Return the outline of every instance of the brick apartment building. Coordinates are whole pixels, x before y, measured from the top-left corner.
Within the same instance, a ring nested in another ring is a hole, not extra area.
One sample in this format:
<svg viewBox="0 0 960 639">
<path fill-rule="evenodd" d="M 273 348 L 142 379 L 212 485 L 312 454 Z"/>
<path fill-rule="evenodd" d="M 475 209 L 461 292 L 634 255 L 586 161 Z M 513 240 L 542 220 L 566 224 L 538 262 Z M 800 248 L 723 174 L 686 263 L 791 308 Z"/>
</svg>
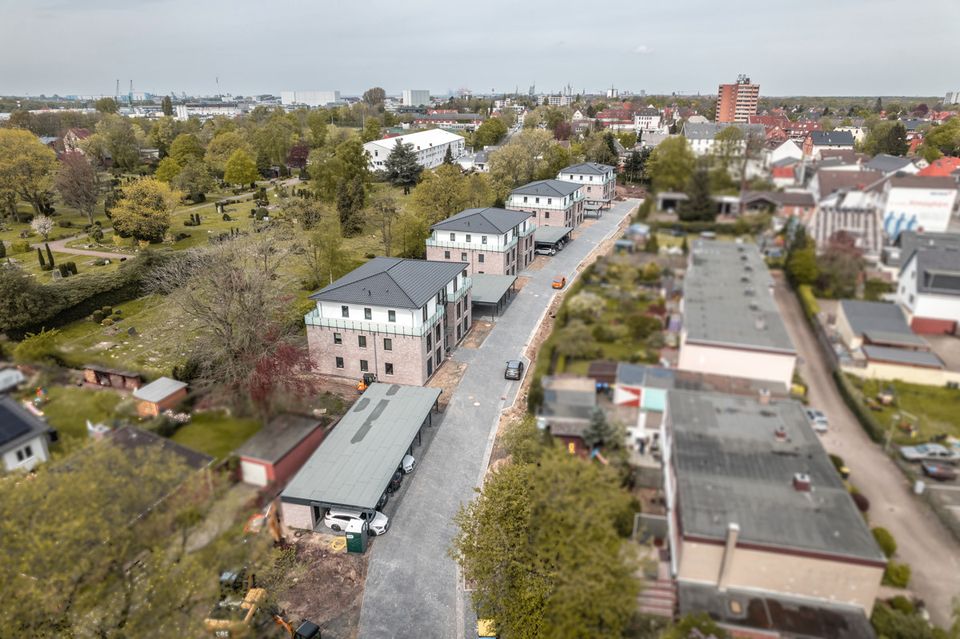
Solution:
<svg viewBox="0 0 960 639">
<path fill-rule="evenodd" d="M 488 207 L 467 209 L 431 227 L 432 235 L 426 239 L 426 256 L 428 260 L 464 262 L 468 263 L 468 275 L 482 274 L 515 275 L 526 268 L 534 260 L 533 213 Z"/>
<path fill-rule="evenodd" d="M 380 381 L 400 384 L 423 385 L 443 362 L 446 352 L 461 340 L 471 327 L 471 281 L 466 263 L 376 257 L 310 297 L 317 305 L 305 318 L 310 356 L 320 374 L 359 380 L 366 373 L 375 374 Z"/>
<path fill-rule="evenodd" d="M 748 76 L 741 74 L 738 78 L 736 83 L 719 85 L 715 121 L 719 123 L 748 123 L 750 116 L 756 116 L 759 97 L 759 85 L 752 84 Z"/>
<path fill-rule="evenodd" d="M 616 180 L 616 167 L 597 163 L 587 162 L 570 166 L 563 169 L 557 174 L 557 180 L 571 182 L 581 185 L 584 193 L 586 206 L 601 207 L 606 207 L 610 206 L 615 196 Z"/>
<path fill-rule="evenodd" d="M 536 227 L 552 226 L 574 228 L 583 222 L 585 198 L 581 184 L 553 179 L 530 182 L 512 191 L 507 199 L 507 209 L 530 212 L 534 215 Z"/>
</svg>

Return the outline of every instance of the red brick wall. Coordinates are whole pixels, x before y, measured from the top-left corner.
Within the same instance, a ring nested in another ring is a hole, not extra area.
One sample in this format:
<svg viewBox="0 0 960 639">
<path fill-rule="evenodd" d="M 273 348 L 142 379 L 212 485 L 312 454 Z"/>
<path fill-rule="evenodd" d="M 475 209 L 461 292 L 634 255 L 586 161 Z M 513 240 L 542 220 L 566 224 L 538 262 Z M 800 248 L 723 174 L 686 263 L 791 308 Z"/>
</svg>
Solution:
<svg viewBox="0 0 960 639">
<path fill-rule="evenodd" d="M 296 474 L 307 460 L 315 451 L 322 442 L 326 434 L 327 429 L 319 426 L 305 438 L 292 450 L 275 464 L 267 468 L 269 480 L 277 482 L 278 486 L 285 486 L 291 477 Z"/>
<path fill-rule="evenodd" d="M 914 317 L 911 322 L 911 327 L 913 331 L 919 334 L 953 334 L 956 332 L 957 322 L 950 320 L 946 320 L 930 318 Z"/>
</svg>

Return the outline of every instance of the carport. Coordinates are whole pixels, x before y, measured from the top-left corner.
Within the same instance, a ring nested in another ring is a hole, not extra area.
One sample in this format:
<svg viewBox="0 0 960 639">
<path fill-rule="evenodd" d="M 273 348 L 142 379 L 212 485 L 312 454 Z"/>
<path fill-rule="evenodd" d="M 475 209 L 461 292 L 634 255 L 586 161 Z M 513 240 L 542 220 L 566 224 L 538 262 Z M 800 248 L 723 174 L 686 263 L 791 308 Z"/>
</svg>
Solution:
<svg viewBox="0 0 960 639">
<path fill-rule="evenodd" d="M 514 287 L 517 277 L 512 275 L 474 274 L 472 278 L 472 305 L 481 312 L 487 311 L 492 316 L 499 316 L 506 305 L 515 293 Z"/>
<path fill-rule="evenodd" d="M 432 417 L 441 389 L 380 383 L 373 383 L 353 405 L 291 481 L 281 495 L 283 519 L 288 527 L 312 530 L 322 521 L 324 510 L 331 508 L 352 509 L 372 513 L 404 456 L 412 451 L 414 444 L 420 442 L 422 427 L 432 425 Z"/>
<path fill-rule="evenodd" d="M 606 204 L 602 201 L 589 201 L 584 204 L 584 209 L 585 215 L 599 219 L 602 215 L 603 208 Z"/>
<path fill-rule="evenodd" d="M 549 248 L 558 249 L 558 244 L 569 242 L 569 237 L 572 232 L 573 228 L 569 227 L 542 226 L 535 229 L 534 236 L 535 248 Z"/>
</svg>

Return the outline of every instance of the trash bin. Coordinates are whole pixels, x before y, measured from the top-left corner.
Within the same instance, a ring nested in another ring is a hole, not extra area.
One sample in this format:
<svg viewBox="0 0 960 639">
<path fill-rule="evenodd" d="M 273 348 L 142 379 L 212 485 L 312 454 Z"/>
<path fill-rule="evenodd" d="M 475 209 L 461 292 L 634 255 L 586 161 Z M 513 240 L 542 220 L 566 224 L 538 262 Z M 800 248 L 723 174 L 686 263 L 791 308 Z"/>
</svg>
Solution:
<svg viewBox="0 0 960 639">
<path fill-rule="evenodd" d="M 347 551 L 351 553 L 363 553 L 366 551 L 368 539 L 368 525 L 366 521 L 358 520 L 352 520 L 347 524 L 346 531 Z"/>
<path fill-rule="evenodd" d="M 914 493 L 917 495 L 922 495 L 925 489 L 925 482 L 921 480 L 916 480 L 914 486 Z"/>
</svg>

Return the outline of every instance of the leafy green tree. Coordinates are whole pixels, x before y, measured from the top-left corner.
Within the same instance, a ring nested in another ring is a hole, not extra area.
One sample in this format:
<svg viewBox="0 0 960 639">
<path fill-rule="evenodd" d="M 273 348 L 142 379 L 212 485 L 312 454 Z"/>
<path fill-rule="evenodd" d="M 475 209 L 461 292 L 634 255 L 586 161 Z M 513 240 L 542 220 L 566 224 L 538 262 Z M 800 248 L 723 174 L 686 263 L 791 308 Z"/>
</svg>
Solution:
<svg viewBox="0 0 960 639">
<path fill-rule="evenodd" d="M 716 203 L 712 200 L 709 172 L 705 164 L 697 167 L 690 178 L 686 189 L 687 201 L 681 203 L 678 213 L 679 219 L 685 221 L 712 221 L 716 218 L 717 210 Z"/>
<path fill-rule="evenodd" d="M 800 285 L 811 285 L 816 282 L 819 276 L 819 270 L 817 263 L 816 253 L 813 246 L 809 246 L 796 249 L 791 251 L 786 262 L 786 267 L 787 273 L 795 284 Z"/>
<path fill-rule="evenodd" d="M 154 177 L 158 180 L 165 183 L 171 183 L 180 173 L 182 169 L 182 165 L 175 159 L 171 156 L 167 156 L 159 162 L 155 171 Z"/>
<path fill-rule="evenodd" d="M 163 115 L 168 117 L 173 116 L 174 110 L 172 100 L 170 96 L 164 96 L 161 103 L 161 107 Z"/>
<path fill-rule="evenodd" d="M 473 173 L 464 177 L 461 191 L 463 208 L 482 208 L 494 205 L 497 198 L 492 182 L 488 174 L 484 173 Z"/>
<path fill-rule="evenodd" d="M 559 171 L 574 163 L 574 157 L 571 150 L 558 144 L 554 144 L 549 146 L 543 155 L 542 160 L 535 176 L 535 179 L 555 179 Z"/>
<path fill-rule="evenodd" d="M 90 224 L 94 221 L 93 217 L 100 195 L 100 186 L 97 172 L 91 164 L 81 153 L 67 153 L 63 157 L 55 179 L 56 187 L 66 205 L 76 208 L 87 217 Z"/>
<path fill-rule="evenodd" d="M 242 150 L 252 159 L 256 156 L 252 145 L 248 142 L 243 132 L 239 131 L 226 131 L 215 136 L 208 144 L 204 156 L 205 162 L 216 175 L 223 176 L 226 169 L 226 164 L 235 151 Z"/>
<path fill-rule="evenodd" d="M 537 130 L 525 130 L 512 137 L 509 142 L 491 154 L 489 160 L 491 177 L 499 190 L 506 192 L 534 180 L 543 167 L 545 154 L 556 142 L 548 131 Z"/>
<path fill-rule="evenodd" d="M 591 327 L 581 320 L 573 320 L 556 332 L 557 338 L 556 351 L 561 355 L 569 358 L 582 359 L 588 359 L 601 356 L 602 352 L 600 345 L 595 341 Z"/>
<path fill-rule="evenodd" d="M 928 149 L 934 149 L 940 154 L 932 159 L 935 159 L 941 155 L 955 156 L 960 155 L 960 116 L 954 116 L 941 125 L 932 128 L 926 135 L 923 146 Z"/>
<path fill-rule="evenodd" d="M 418 162 L 412 144 L 402 144 L 398 138 L 385 163 L 385 171 L 387 179 L 392 185 L 403 188 L 405 195 L 410 193 L 411 188 L 417 185 L 423 168 Z"/>
<path fill-rule="evenodd" d="M 0 129 L 0 191 L 11 193 L 31 205 L 36 216 L 46 212 L 50 197 L 50 191 L 53 186 L 53 174 L 57 167 L 57 160 L 53 151 L 41 143 L 37 137 L 28 131 L 19 129 Z M 15 217 L 20 216 L 14 209 Z"/>
<path fill-rule="evenodd" d="M 583 434 L 583 438 L 588 447 L 592 448 L 599 447 L 609 447 L 618 448 L 622 447 L 622 442 L 617 440 L 618 434 L 617 430 L 607 419 L 603 411 L 599 408 L 594 408 L 591 416 L 589 425 Z"/>
<path fill-rule="evenodd" d="M 327 128 L 330 122 L 330 117 L 327 110 L 312 110 L 306 115 L 307 127 L 309 132 L 308 136 L 311 148 L 318 148 L 325 145 L 327 134 Z"/>
<path fill-rule="evenodd" d="M 474 133 L 473 140 L 473 145 L 475 149 L 482 149 L 487 146 L 493 146 L 498 144 L 507 134 L 508 128 L 502 119 L 498 117 L 488 119 L 481 124 Z"/>
<path fill-rule="evenodd" d="M 386 95 L 385 90 L 380 87 L 374 87 L 367 90 L 363 93 L 362 99 L 364 103 L 370 106 L 376 106 L 380 105 L 385 101 Z"/>
<path fill-rule="evenodd" d="M 194 202 L 201 202 L 205 200 L 205 195 L 215 187 L 215 181 L 205 163 L 197 159 L 192 159 L 187 162 L 179 173 L 172 181 L 171 186 L 184 194 L 190 200 Z"/>
<path fill-rule="evenodd" d="M 250 139 L 256 152 L 256 163 L 258 168 L 262 170 L 272 166 L 285 167 L 285 162 L 289 154 L 290 149 L 299 137 L 299 125 L 291 114 L 286 114 L 281 108 L 271 112 L 269 119 L 253 129 Z"/>
<path fill-rule="evenodd" d="M 204 157 L 204 150 L 202 145 L 195 135 L 188 133 L 180 133 L 173 141 L 169 149 L 169 156 L 175 160 L 183 167 L 192 160 L 202 160 Z"/>
<path fill-rule="evenodd" d="M 366 194 L 363 180 L 359 175 L 355 175 L 351 178 L 342 178 L 338 186 L 338 192 L 336 206 L 344 236 L 351 237 L 358 235 L 363 231 L 364 221 L 361 213 L 364 207 Z"/>
<path fill-rule="evenodd" d="M 444 156 L 443 160 L 443 164 L 448 165 L 454 165 L 454 159 L 452 153 L 451 147 L 447 146 Z"/>
<path fill-rule="evenodd" d="M 310 240 L 305 255 L 307 274 L 305 285 L 307 289 L 319 288 L 328 285 L 354 268 L 354 260 L 349 250 L 345 247 L 339 221 L 334 217 L 317 226 L 317 230 L 310 235 Z"/>
<path fill-rule="evenodd" d="M 224 179 L 228 184 L 246 185 L 255 183 L 259 175 L 256 164 L 252 157 L 245 151 L 241 147 L 231 154 L 225 166 Z"/>
<path fill-rule="evenodd" d="M 104 117 L 96 126 L 96 133 L 101 139 L 106 150 L 112 159 L 114 167 L 123 170 L 135 170 L 140 164 L 139 150 L 141 145 L 133 125 L 128 118 L 113 114 Z M 92 144 L 88 138 L 88 143 Z"/>
<path fill-rule="evenodd" d="M 461 510 L 456 519 L 459 529 L 452 552 L 475 587 L 473 601 L 479 617 L 495 618 L 501 636 L 521 639 L 547 637 L 562 639 L 579 637 L 620 638 L 634 611 L 639 590 L 634 557 L 618 529 L 617 520 L 632 513 L 629 496 L 619 489 L 618 477 L 610 468 L 576 458 L 554 447 L 540 452 L 528 423 L 513 461 L 490 473 L 476 499 Z"/>
<path fill-rule="evenodd" d="M 145 178 L 120 188 L 120 197 L 111 210 L 111 220 L 115 231 L 124 237 L 132 237 L 139 241 L 160 242 L 170 226 L 170 215 L 179 201 L 181 194 L 173 190 L 166 184 L 155 179 Z"/>
<path fill-rule="evenodd" d="M 371 117 L 366 120 L 363 130 L 361 138 L 363 142 L 368 142 L 380 139 L 381 137 L 381 122 L 376 118 Z"/>
<path fill-rule="evenodd" d="M 412 193 L 410 204 L 411 209 L 421 215 L 429 226 L 457 213 L 466 207 L 466 203 L 464 185 L 466 180 L 458 167 L 444 164 L 431 171 L 425 172 L 422 180 Z"/>
<path fill-rule="evenodd" d="M 647 164 L 647 172 L 650 177 L 653 189 L 657 192 L 680 191 L 686 187 L 695 169 L 696 159 L 685 138 L 681 137 L 671 137 L 663 141 L 652 151 Z"/>
<path fill-rule="evenodd" d="M 902 123 L 889 121 L 876 121 L 870 127 L 863 145 L 864 152 L 873 155 L 883 153 L 900 156 L 905 155 L 908 149 L 908 144 L 906 140 L 906 130 Z"/>
<path fill-rule="evenodd" d="M 660 639 L 693 639 L 700 638 L 723 639 L 730 639 L 730 634 L 722 628 L 705 612 L 687 614 L 672 624 L 660 635 Z"/>
<path fill-rule="evenodd" d="M 99 113 L 106 114 L 115 114 L 119 109 L 117 102 L 112 98 L 105 97 L 95 100 L 94 107 Z"/>
<path fill-rule="evenodd" d="M 635 184 L 641 182 L 645 179 L 646 167 L 651 151 L 648 147 L 643 149 L 632 151 L 627 157 L 624 167 L 624 176 L 627 181 Z"/>
<path fill-rule="evenodd" d="M 818 275 L 816 282 L 818 292 L 824 297 L 841 299 L 855 297 L 857 285 L 861 276 L 864 264 L 862 253 L 855 245 L 852 237 L 843 232 L 839 232 L 834 235 L 817 261 Z"/>
<path fill-rule="evenodd" d="M 734 168 L 738 158 L 742 155 L 745 142 L 745 137 L 743 132 L 738 126 L 729 126 L 719 132 L 716 136 L 712 152 L 712 159 L 716 165 L 729 173 Z"/>
</svg>

